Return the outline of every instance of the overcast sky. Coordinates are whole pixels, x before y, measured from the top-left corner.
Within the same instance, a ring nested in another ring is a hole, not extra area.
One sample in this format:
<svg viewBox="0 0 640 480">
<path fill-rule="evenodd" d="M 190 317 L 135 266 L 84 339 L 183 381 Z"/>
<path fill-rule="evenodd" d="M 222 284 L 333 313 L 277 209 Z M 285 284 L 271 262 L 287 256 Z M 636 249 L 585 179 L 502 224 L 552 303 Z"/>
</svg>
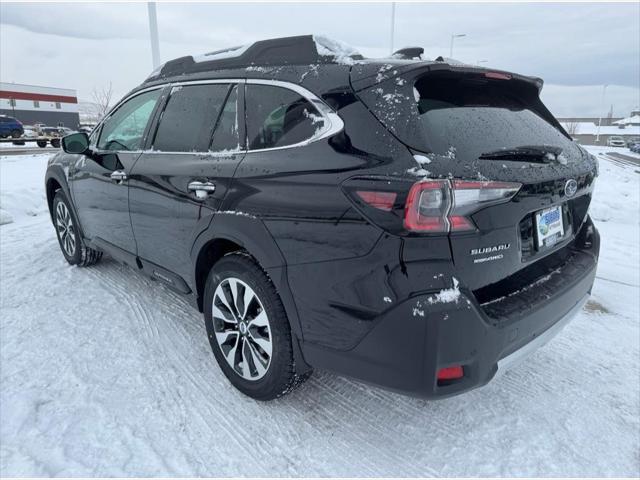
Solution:
<svg viewBox="0 0 640 480">
<path fill-rule="evenodd" d="M 467 35 L 455 41 L 454 58 L 470 63 L 488 59 L 486 65 L 541 77 L 545 80 L 543 98 L 556 116 L 583 115 L 597 116 L 602 110 L 602 88 L 607 83 L 605 111 L 613 104 L 614 116 L 625 116 L 640 103 L 640 7 L 637 2 L 622 4 L 405 4 L 397 3 L 395 46 L 424 46 L 426 57 L 448 56 L 451 33 Z M 142 80 L 152 71 L 146 3 L 121 3 L 23 4 L 3 2 L 0 6 L 0 80 L 5 81 L 77 89 L 80 99 L 90 100 L 93 87 L 102 87 L 111 81 L 118 98 Z M 366 56 L 383 56 L 389 54 L 391 3 L 305 3 L 157 4 L 161 61 L 189 54 L 197 54 L 266 38 L 312 33 L 323 34 L 352 44 Z"/>
</svg>

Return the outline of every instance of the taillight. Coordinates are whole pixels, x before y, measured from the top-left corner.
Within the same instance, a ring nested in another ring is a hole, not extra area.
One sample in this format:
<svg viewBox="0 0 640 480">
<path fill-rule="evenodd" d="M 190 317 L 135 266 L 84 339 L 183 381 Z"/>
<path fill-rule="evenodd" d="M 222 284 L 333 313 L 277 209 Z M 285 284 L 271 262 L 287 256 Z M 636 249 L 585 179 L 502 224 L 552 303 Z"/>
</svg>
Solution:
<svg viewBox="0 0 640 480">
<path fill-rule="evenodd" d="M 481 208 L 490 204 L 500 203 L 513 197 L 522 185 L 518 183 L 482 181 L 448 180 L 423 180 L 413 185 L 408 195 L 405 206 L 404 227 L 410 231 L 429 233 L 439 233 L 453 231 L 467 231 L 476 229 L 469 215 Z"/>
<path fill-rule="evenodd" d="M 429 232 L 444 232 L 448 231 L 448 225 L 447 214 L 450 209 L 451 202 L 450 197 L 449 180 L 426 180 L 414 184 L 409 192 L 405 206 L 405 212 L 404 225 L 407 230 Z"/>
<path fill-rule="evenodd" d="M 354 192 L 367 204 L 382 211 L 391 211 L 394 205 L 397 195 L 395 192 L 373 191 L 358 191 Z"/>
</svg>

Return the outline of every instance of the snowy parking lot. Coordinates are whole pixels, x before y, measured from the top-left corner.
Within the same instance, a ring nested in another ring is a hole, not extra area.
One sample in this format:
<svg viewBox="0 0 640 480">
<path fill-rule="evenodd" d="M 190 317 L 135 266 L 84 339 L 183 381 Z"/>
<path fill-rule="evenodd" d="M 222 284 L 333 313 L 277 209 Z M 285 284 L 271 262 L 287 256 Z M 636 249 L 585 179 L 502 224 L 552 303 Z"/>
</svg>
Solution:
<svg viewBox="0 0 640 480">
<path fill-rule="evenodd" d="M 637 476 L 640 472 L 640 228 L 640 167 L 609 156 L 610 148 L 589 148 L 600 160 L 600 173 L 591 212 L 602 238 L 600 263 L 592 298 L 582 312 L 561 334 L 522 365 L 483 388 L 446 400 L 430 402 L 401 396 L 319 370 L 301 389 L 278 401 L 260 404 L 242 395 L 227 382 L 210 351 L 201 315 L 177 294 L 108 258 L 91 269 L 71 268 L 62 258 L 47 211 L 43 182 L 48 154 L 0 156 L 0 476 L 117 476 L 137 475 L 368 476 L 502 475 L 517 476 Z"/>
</svg>

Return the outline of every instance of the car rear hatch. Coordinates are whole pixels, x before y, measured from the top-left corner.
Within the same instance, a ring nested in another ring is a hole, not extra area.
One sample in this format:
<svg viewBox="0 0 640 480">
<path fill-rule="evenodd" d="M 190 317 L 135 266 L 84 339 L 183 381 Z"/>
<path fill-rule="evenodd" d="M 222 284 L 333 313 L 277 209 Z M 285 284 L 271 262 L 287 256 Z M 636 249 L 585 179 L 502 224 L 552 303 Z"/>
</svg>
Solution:
<svg viewBox="0 0 640 480">
<path fill-rule="evenodd" d="M 416 182 L 428 182 L 428 188 L 444 189 L 438 198 L 449 197 L 444 231 L 407 232 L 411 235 L 448 235 L 455 268 L 466 287 L 474 290 L 500 281 L 571 245 L 586 219 L 597 168 L 596 159 L 572 141 L 539 98 L 542 80 L 519 75 L 439 62 L 418 63 L 360 64 L 353 67 L 350 79 L 356 94 L 387 129 L 410 149 L 417 161 L 416 166 L 406 172 L 395 172 L 406 176 L 413 175 Z"/>
</svg>

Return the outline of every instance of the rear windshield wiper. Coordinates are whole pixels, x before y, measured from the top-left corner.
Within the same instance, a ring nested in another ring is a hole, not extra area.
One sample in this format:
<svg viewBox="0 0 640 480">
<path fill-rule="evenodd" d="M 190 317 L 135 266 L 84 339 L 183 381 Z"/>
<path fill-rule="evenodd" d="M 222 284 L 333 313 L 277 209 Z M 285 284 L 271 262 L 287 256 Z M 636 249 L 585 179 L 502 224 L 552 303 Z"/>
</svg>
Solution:
<svg viewBox="0 0 640 480">
<path fill-rule="evenodd" d="M 550 161 L 554 159 L 563 152 L 562 148 L 558 147 L 543 145 L 545 146 L 521 146 L 513 148 L 506 148 L 481 154 L 479 158 L 489 160 L 505 160 L 507 159 L 533 161 Z"/>
</svg>

